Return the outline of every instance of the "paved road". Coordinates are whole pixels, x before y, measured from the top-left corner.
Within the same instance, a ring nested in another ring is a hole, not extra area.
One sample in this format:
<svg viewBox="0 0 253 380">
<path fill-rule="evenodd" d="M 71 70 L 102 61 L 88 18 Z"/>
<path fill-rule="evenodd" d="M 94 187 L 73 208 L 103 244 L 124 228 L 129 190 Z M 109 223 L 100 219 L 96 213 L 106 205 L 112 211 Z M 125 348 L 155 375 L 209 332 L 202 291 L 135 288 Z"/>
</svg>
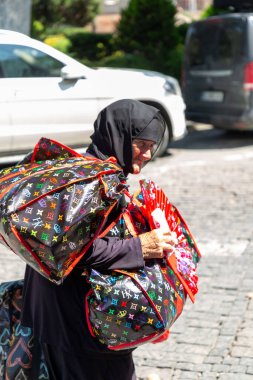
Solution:
<svg viewBox="0 0 253 380">
<path fill-rule="evenodd" d="M 188 301 L 178 321 L 173 325 L 169 340 L 161 344 L 148 344 L 135 350 L 134 356 L 139 380 L 144 380 L 152 373 L 158 374 L 161 380 L 195 380 L 199 379 L 210 380 L 253 380 L 253 278 L 252 274 L 253 262 L 253 202 L 252 198 L 253 188 L 253 167 L 252 163 L 253 153 L 253 133 L 244 135 L 230 134 L 216 130 L 201 129 L 192 131 L 183 141 L 172 143 L 167 156 L 150 163 L 142 172 L 145 177 L 150 177 L 162 187 L 171 200 L 179 209 L 188 223 L 198 243 L 203 256 L 199 266 L 199 292 L 194 306 Z M 0 257 L 0 282 L 23 277 L 24 264 L 11 253 L 5 251 Z M 131 177 L 132 192 L 138 187 L 138 178 Z"/>
</svg>

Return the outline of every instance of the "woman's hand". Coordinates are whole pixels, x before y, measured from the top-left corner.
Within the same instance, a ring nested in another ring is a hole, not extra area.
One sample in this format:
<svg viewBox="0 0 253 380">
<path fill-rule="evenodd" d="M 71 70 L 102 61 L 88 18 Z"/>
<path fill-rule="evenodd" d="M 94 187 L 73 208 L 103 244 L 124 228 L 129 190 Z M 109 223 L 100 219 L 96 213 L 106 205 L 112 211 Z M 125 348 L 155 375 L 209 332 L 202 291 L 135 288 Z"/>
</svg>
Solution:
<svg viewBox="0 0 253 380">
<path fill-rule="evenodd" d="M 169 230 L 165 230 L 161 228 L 158 228 L 146 233 L 142 234 L 138 236 L 140 240 L 144 259 L 163 258 L 165 252 L 172 252 L 177 242 L 176 232 L 170 232 Z"/>
</svg>

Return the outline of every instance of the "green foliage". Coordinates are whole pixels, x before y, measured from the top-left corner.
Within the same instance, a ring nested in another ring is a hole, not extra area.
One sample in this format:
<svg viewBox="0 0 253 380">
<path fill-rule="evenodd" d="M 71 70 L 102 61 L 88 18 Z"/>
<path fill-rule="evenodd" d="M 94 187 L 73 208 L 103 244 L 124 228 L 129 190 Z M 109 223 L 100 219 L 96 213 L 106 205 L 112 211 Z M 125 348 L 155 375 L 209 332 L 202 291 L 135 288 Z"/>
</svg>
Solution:
<svg viewBox="0 0 253 380">
<path fill-rule="evenodd" d="M 89 32 L 82 30 L 77 31 L 69 29 L 65 29 L 64 34 L 71 42 L 72 46 L 72 53 L 73 51 L 76 58 L 82 59 L 86 58 L 87 59 L 96 61 L 103 58 L 108 55 L 112 54 L 111 34 L 97 34 Z"/>
<path fill-rule="evenodd" d="M 99 10 L 100 0 L 37 0 L 32 0 L 32 16 L 33 20 L 39 20 L 43 25 L 62 24 L 66 24 L 79 26 L 83 26 L 92 21 Z"/>
<path fill-rule="evenodd" d="M 166 73 L 170 72 L 171 68 L 170 60 L 173 51 L 181 39 L 175 26 L 175 19 L 176 9 L 171 0 L 130 0 L 128 7 L 122 11 L 121 18 L 117 28 L 115 39 L 115 47 L 127 53 L 141 55 L 147 60 L 158 70 Z"/>
<path fill-rule="evenodd" d="M 167 73 L 173 76 L 174 76 L 180 81 L 181 78 L 182 64 L 184 52 L 184 44 L 180 43 L 171 51 L 168 61 L 168 71 Z"/>
<path fill-rule="evenodd" d="M 211 5 L 212 6 L 207 7 L 201 15 L 201 19 L 206 19 L 208 17 L 214 16 L 226 13 L 228 12 L 227 10 L 219 8 L 215 8 L 215 7 Z"/>
<path fill-rule="evenodd" d="M 126 68 L 143 69 L 152 70 L 155 68 L 151 65 L 150 61 L 146 60 L 143 56 L 139 55 L 130 54 L 117 50 L 119 51 L 115 51 L 112 55 L 106 57 L 98 62 L 96 63 L 100 66 L 110 67 L 117 68 Z"/>
<path fill-rule="evenodd" d="M 39 38 L 42 33 L 44 32 L 45 28 L 43 24 L 39 21 L 38 20 L 34 20 L 32 23 L 31 34 L 33 38 Z"/>
<path fill-rule="evenodd" d="M 42 40 L 46 43 L 70 55 L 80 61 L 92 62 L 92 61 L 96 62 L 106 57 L 111 55 L 113 51 L 112 40 L 112 34 L 97 34 L 88 32 L 83 28 L 77 28 L 62 26 L 58 27 L 54 27 L 56 26 L 45 29 L 40 36 L 40 40 Z"/>
<path fill-rule="evenodd" d="M 57 49 L 66 54 L 67 54 L 70 52 L 71 48 L 72 45 L 70 40 L 65 36 L 62 34 L 60 34 L 58 35 L 49 36 L 43 41 L 47 44 Z"/>
<path fill-rule="evenodd" d="M 176 9 L 171 0 L 130 0 L 128 7 L 123 10 L 121 20 L 114 35 L 108 34 L 99 34 L 88 32 L 82 27 L 78 27 L 80 21 L 74 23 L 70 18 L 63 16 L 67 6 L 78 4 L 81 0 L 33 0 L 33 13 L 34 19 L 33 36 L 40 39 L 75 58 L 85 64 L 92 66 L 100 66 L 143 69 L 158 71 L 180 78 L 181 65 L 185 38 L 188 24 L 175 27 L 175 20 Z M 83 0 L 82 3 L 94 5 L 98 4 L 100 0 Z M 86 20 L 90 19 L 85 12 Z"/>
<path fill-rule="evenodd" d="M 39 39 L 43 41 L 44 40 L 49 36 L 57 35 L 62 34 L 68 37 L 69 34 L 81 33 L 85 33 L 86 32 L 84 28 L 82 27 L 74 27 L 67 25 L 62 24 L 60 25 L 54 25 L 56 24 L 45 27 L 39 35 L 38 38 Z"/>
<path fill-rule="evenodd" d="M 187 23 L 184 23 L 178 26 L 177 27 L 177 31 L 179 35 L 180 43 L 183 44 L 184 44 L 186 36 L 188 29 L 191 24 Z"/>
</svg>

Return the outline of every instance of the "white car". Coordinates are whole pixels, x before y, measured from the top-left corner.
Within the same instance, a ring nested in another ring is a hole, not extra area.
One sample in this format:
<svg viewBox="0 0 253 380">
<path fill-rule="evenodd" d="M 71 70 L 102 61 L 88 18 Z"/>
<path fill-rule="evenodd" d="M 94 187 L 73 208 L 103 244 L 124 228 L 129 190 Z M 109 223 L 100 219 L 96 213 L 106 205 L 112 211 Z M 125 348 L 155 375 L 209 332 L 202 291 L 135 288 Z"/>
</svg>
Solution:
<svg viewBox="0 0 253 380">
<path fill-rule="evenodd" d="M 186 131 L 185 106 L 177 79 L 159 73 L 150 71 L 101 68 L 93 69 L 86 66 L 57 50 L 41 42 L 20 33 L 6 30 L 0 30 L 0 156 L 23 154 L 32 149 L 36 142 L 43 136 L 57 140 L 64 144 L 74 147 L 88 146 L 93 129 L 93 124 L 100 110 L 109 104 L 119 99 L 126 98 L 133 98 L 154 106 L 160 109 L 167 123 L 167 131 L 159 155 L 165 152 L 169 141 L 183 137 Z"/>
</svg>

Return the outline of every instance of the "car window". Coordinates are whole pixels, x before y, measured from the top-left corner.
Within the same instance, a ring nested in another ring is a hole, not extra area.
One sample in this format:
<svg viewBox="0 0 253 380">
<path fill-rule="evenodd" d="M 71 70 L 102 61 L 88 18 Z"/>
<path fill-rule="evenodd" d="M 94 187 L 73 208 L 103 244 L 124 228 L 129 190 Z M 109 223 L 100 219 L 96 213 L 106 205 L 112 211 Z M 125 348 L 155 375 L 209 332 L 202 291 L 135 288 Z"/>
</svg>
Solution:
<svg viewBox="0 0 253 380">
<path fill-rule="evenodd" d="M 0 77 L 5 78 L 37 77 L 60 77 L 60 71 L 64 64 L 52 57 L 39 50 L 27 46 L 17 45 L 0 45 Z"/>
<path fill-rule="evenodd" d="M 232 68 L 235 63 L 243 58 L 246 52 L 245 43 L 245 24 L 240 20 L 214 20 L 202 22 L 192 27 L 189 32 L 186 53 L 187 63 L 191 68 L 195 68 L 199 70 L 214 69 L 227 69 Z"/>
</svg>

